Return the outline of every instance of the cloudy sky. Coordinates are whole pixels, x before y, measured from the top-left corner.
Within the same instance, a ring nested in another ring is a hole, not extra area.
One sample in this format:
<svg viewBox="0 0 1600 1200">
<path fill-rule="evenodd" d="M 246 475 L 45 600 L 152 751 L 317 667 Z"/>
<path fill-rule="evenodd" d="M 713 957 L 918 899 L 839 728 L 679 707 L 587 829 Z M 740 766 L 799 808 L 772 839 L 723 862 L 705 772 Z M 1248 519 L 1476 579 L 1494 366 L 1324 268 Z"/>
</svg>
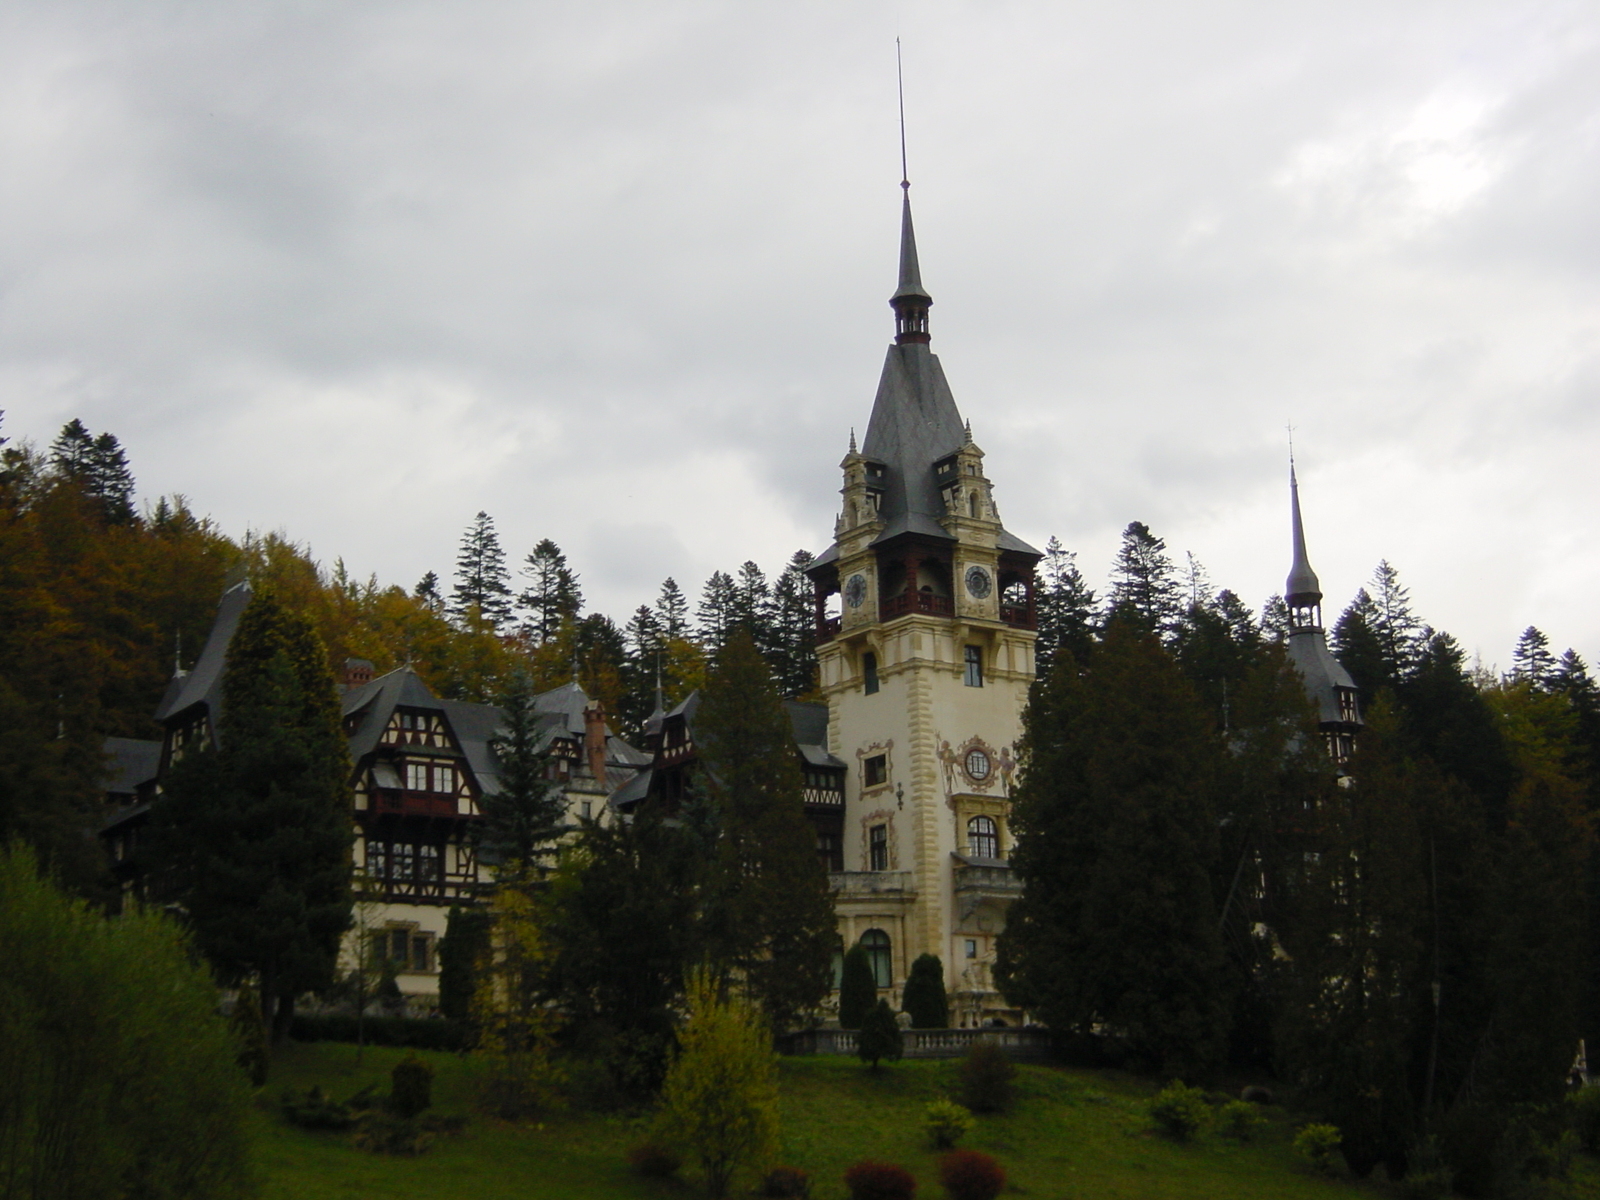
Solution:
<svg viewBox="0 0 1600 1200">
<path fill-rule="evenodd" d="M 1286 426 L 1293 422 L 1312 556 L 1335 616 L 1383 557 L 1398 566 L 1421 616 L 1501 667 L 1526 624 L 1600 659 L 1600 5 L 1526 0 L 1021 2 L 672 0 L 345 2 L 11 0 L 0 9 L 0 399 L 6 434 L 45 442 L 72 416 L 125 441 L 144 499 L 178 491 L 229 531 L 279 529 L 356 572 L 411 586 L 429 568 L 448 576 L 462 528 L 487 509 L 514 559 L 548 535 L 567 551 L 593 604 L 621 619 L 670 573 L 694 592 L 709 571 L 828 544 L 848 429 L 864 428 L 891 322 L 899 175 L 893 41 L 904 40 L 911 179 L 936 350 L 983 449 L 1007 525 L 1038 545 L 1057 534 L 1100 586 L 1122 527 L 1137 518 L 1254 604 L 1280 589 L 1287 567 Z"/>
</svg>

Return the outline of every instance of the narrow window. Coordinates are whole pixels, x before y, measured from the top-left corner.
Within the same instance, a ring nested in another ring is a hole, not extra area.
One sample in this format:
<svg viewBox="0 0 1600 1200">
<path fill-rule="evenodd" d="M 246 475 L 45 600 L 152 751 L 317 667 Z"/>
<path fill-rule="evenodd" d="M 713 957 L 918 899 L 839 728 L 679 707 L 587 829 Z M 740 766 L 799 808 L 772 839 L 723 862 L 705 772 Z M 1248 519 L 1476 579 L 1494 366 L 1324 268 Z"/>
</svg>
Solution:
<svg viewBox="0 0 1600 1200">
<path fill-rule="evenodd" d="M 436 766 L 434 770 L 434 790 L 441 793 L 452 794 L 456 791 L 456 774 L 453 766 Z"/>
<path fill-rule="evenodd" d="M 427 934 L 412 935 L 410 963 L 411 971 L 425 973 L 432 971 L 432 936 Z"/>
<path fill-rule="evenodd" d="M 983 687 L 983 676 L 982 653 L 981 647 L 969 645 L 965 647 L 964 659 L 965 663 L 964 681 L 966 686 L 973 687 Z"/>
<path fill-rule="evenodd" d="M 996 822 L 991 818 L 984 815 L 970 819 L 967 826 L 969 855 L 976 858 L 998 859 L 998 838 Z"/>
<path fill-rule="evenodd" d="M 581 801 L 581 815 L 583 819 L 591 819 L 592 815 L 592 802 L 588 800 Z"/>
<path fill-rule="evenodd" d="M 862 661 L 864 688 L 865 694 L 876 694 L 879 690 L 879 682 L 876 655 L 870 652 L 863 655 Z"/>
<path fill-rule="evenodd" d="M 890 987 L 892 983 L 891 941 L 886 932 L 874 928 L 863 934 L 860 943 L 866 950 L 872 967 L 876 986 L 881 989 Z"/>
<path fill-rule="evenodd" d="M 968 959 L 977 959 L 977 943 L 976 939 L 965 939 L 965 957 Z"/>
<path fill-rule="evenodd" d="M 886 755 L 874 755 L 866 759 L 864 763 L 864 781 L 865 787 L 870 788 L 885 784 L 887 780 L 887 760 Z"/>
<path fill-rule="evenodd" d="M 874 871 L 886 871 L 888 866 L 887 825 L 875 825 L 869 829 L 869 870 Z"/>
<path fill-rule="evenodd" d="M 368 875 L 374 878 L 382 879 L 387 877 L 387 857 L 385 844 L 377 840 L 368 840 L 366 844 L 366 868 Z"/>
<path fill-rule="evenodd" d="M 391 853 L 391 877 L 397 880 L 409 881 L 413 878 L 414 870 L 414 849 L 412 845 L 403 843 L 398 843 L 393 845 Z"/>
<path fill-rule="evenodd" d="M 428 791 L 428 768 L 426 764 L 421 762 L 408 762 L 406 768 L 406 789 L 412 791 Z"/>
<path fill-rule="evenodd" d="M 439 847 L 435 845 L 423 844 L 417 847 L 416 870 L 418 880 L 426 882 L 435 883 L 442 879 L 442 858 Z"/>
</svg>

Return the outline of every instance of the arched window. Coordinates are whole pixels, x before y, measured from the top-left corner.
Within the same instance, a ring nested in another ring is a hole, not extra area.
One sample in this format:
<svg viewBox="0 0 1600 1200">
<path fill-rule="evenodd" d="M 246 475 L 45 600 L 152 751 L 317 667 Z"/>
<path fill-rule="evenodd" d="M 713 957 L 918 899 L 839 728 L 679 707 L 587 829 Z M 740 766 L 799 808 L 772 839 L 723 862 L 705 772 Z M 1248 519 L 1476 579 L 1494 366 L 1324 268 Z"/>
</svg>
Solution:
<svg viewBox="0 0 1600 1200">
<path fill-rule="evenodd" d="M 976 858 L 999 859 L 999 842 L 996 822 L 988 816 L 978 816 L 970 819 L 967 825 L 969 855 Z"/>
<path fill-rule="evenodd" d="M 878 929 L 872 929 L 863 934 L 859 943 L 866 951 L 873 970 L 875 983 L 878 988 L 889 988 L 892 983 L 891 941 L 887 933 Z"/>
</svg>

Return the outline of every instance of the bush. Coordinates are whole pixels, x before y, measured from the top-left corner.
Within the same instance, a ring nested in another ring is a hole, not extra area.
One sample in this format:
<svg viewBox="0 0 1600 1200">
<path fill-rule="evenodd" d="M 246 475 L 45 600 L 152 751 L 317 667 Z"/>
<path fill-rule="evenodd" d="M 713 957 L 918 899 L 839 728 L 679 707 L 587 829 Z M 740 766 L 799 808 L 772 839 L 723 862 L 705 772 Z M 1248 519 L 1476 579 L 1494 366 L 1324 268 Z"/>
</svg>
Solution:
<svg viewBox="0 0 1600 1200">
<path fill-rule="evenodd" d="M 924 953 L 914 961 L 907 979 L 902 998 L 903 1010 L 910 1016 L 912 1028 L 920 1029 L 943 1029 L 949 1026 L 948 1005 L 942 962 L 936 955 Z"/>
<path fill-rule="evenodd" d="M 270 1044 L 259 995 L 251 983 L 246 982 L 237 990 L 229 1022 L 239 1046 L 237 1061 L 255 1087 L 262 1087 L 267 1082 L 270 1063 Z"/>
<path fill-rule="evenodd" d="M 1409 1156 L 1408 1169 L 1401 1184 L 1401 1195 L 1407 1200 L 1441 1200 L 1452 1193 L 1453 1173 L 1443 1159 L 1438 1142 L 1432 1138 L 1425 1138 L 1414 1147 Z"/>
<path fill-rule="evenodd" d="M 30 1179 L 48 1179 L 50 1196 L 141 1196 L 222 1200 L 251 1193 L 249 1139 L 251 1092 L 237 1061 L 239 1046 L 218 1010 L 220 998 L 206 967 L 195 960 L 189 940 L 171 919 L 133 904 L 115 920 L 67 896 L 40 875 L 30 851 L 0 848 L 0 944 L 6 956 L 0 983 L 0 1179 L 29 1195 Z"/>
<path fill-rule="evenodd" d="M 1292 1143 L 1295 1152 L 1310 1162 L 1321 1172 L 1331 1176 L 1337 1173 L 1337 1161 L 1335 1157 L 1340 1150 L 1341 1134 L 1338 1128 L 1329 1124 L 1314 1123 L 1306 1125 L 1296 1135 Z"/>
<path fill-rule="evenodd" d="M 413 1054 L 409 1054 L 391 1070 L 391 1090 L 388 1105 L 391 1112 L 403 1118 L 414 1118 L 431 1105 L 431 1084 L 434 1073 L 432 1067 L 417 1058 Z"/>
<path fill-rule="evenodd" d="M 924 1128 L 936 1149 L 950 1149 L 970 1131 L 974 1120 L 967 1109 L 946 1099 L 939 1099 L 928 1104 L 924 1110 Z"/>
<path fill-rule="evenodd" d="M 362 1115 L 356 1123 L 354 1142 L 358 1148 L 372 1152 L 403 1156 L 416 1156 L 425 1152 L 434 1140 L 434 1133 L 416 1120 L 380 1110 L 373 1110 Z"/>
<path fill-rule="evenodd" d="M 1223 1136 L 1242 1142 L 1248 1142 L 1252 1139 L 1261 1120 L 1254 1104 L 1243 1100 L 1235 1100 L 1224 1104 L 1219 1108 L 1216 1115 L 1217 1131 Z"/>
<path fill-rule="evenodd" d="M 672 1148 L 655 1141 L 647 1141 L 632 1148 L 628 1153 L 628 1161 L 633 1170 L 642 1177 L 654 1179 L 663 1179 L 675 1177 L 683 1165 L 681 1156 Z"/>
<path fill-rule="evenodd" d="M 1600 1086 L 1587 1086 L 1568 1095 L 1566 1102 L 1571 1126 L 1576 1133 L 1583 1148 L 1591 1153 L 1600 1153 Z"/>
<path fill-rule="evenodd" d="M 343 1131 L 352 1128 L 356 1121 L 356 1114 L 349 1104 L 336 1101 L 322 1091 L 321 1086 L 314 1086 L 303 1094 L 286 1091 L 280 1101 L 281 1110 L 286 1120 L 296 1127 L 313 1131 Z"/>
<path fill-rule="evenodd" d="M 1186 1086 L 1177 1080 L 1170 1083 L 1149 1102 L 1148 1109 L 1150 1116 L 1164 1134 L 1176 1140 L 1185 1141 L 1195 1136 L 1205 1125 L 1209 1111 L 1203 1090 Z"/>
<path fill-rule="evenodd" d="M 973 1150 L 956 1150 L 942 1156 L 939 1161 L 940 1179 L 950 1200 L 996 1200 L 1005 1186 L 1006 1174 L 997 1161 L 989 1155 Z"/>
<path fill-rule="evenodd" d="M 364 1017 L 364 1042 L 369 1045 L 383 1045 L 414 1049 L 459 1052 L 469 1047 L 470 1039 L 468 1027 L 461 1022 L 441 1018 Z M 351 1015 L 337 1014 L 315 1015 L 296 1014 L 290 1026 L 290 1037 L 303 1042 L 327 1041 L 357 1043 L 358 1039 L 357 1017 Z"/>
<path fill-rule="evenodd" d="M 810 1197 L 810 1178 L 808 1173 L 798 1167 L 778 1166 L 769 1171 L 764 1178 L 759 1194 L 765 1197 L 804 1199 Z"/>
<path fill-rule="evenodd" d="M 863 1020 L 857 1038 L 858 1056 L 875 1070 L 881 1060 L 899 1061 L 903 1053 L 903 1038 L 895 1015 L 886 1000 L 880 999 Z"/>
<path fill-rule="evenodd" d="M 1012 1103 L 1015 1066 L 995 1041 L 980 1038 L 971 1045 L 963 1059 L 959 1071 L 957 1099 L 973 1112 L 994 1113 L 1006 1111 Z"/>
<path fill-rule="evenodd" d="M 861 1161 L 845 1171 L 844 1181 L 852 1200 L 913 1200 L 917 1183 L 909 1171 L 898 1165 L 872 1161 Z"/>
<path fill-rule="evenodd" d="M 877 1001 L 877 990 L 871 960 L 865 947 L 858 944 L 844 954 L 841 969 L 839 1015 L 840 1027 L 846 1029 L 858 1029 Z"/>
</svg>

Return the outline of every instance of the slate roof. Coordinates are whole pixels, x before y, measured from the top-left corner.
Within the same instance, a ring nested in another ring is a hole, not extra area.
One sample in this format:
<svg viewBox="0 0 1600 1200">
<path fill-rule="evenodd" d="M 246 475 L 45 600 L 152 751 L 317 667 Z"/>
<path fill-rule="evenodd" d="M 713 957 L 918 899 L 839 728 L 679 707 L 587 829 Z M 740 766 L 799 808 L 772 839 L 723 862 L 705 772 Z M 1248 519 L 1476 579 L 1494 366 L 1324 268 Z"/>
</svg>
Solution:
<svg viewBox="0 0 1600 1200">
<path fill-rule="evenodd" d="M 1291 570 L 1286 582 L 1285 599 L 1291 605 L 1307 605 L 1319 603 L 1322 595 L 1319 581 L 1308 560 L 1295 472 L 1291 463 L 1292 550 L 1293 554 Z"/>
<path fill-rule="evenodd" d="M 784 705 L 789 717 L 797 745 L 803 759 L 808 765 L 843 771 L 848 765 L 827 750 L 828 709 L 826 704 L 787 700 Z"/>
<path fill-rule="evenodd" d="M 252 597 L 248 582 L 241 582 L 225 590 L 219 602 L 217 615 L 200 656 L 192 670 L 170 684 L 155 714 L 155 720 L 164 722 L 202 703 L 207 707 L 214 731 L 219 730 L 222 705 L 222 675 L 226 660 L 226 651 L 244 610 Z"/>
<path fill-rule="evenodd" d="M 111 737 L 107 737 L 103 748 L 109 759 L 106 770 L 106 790 L 112 794 L 125 795 L 135 794 L 139 786 L 153 781 L 158 773 L 162 749 L 161 741 Z"/>
<path fill-rule="evenodd" d="M 1302 675 L 1308 693 L 1318 708 L 1319 723 L 1339 723 L 1343 721 L 1336 688 L 1355 689 L 1354 680 L 1328 649 L 1321 629 L 1303 629 L 1291 633 L 1288 643 L 1289 656 Z"/>
</svg>

